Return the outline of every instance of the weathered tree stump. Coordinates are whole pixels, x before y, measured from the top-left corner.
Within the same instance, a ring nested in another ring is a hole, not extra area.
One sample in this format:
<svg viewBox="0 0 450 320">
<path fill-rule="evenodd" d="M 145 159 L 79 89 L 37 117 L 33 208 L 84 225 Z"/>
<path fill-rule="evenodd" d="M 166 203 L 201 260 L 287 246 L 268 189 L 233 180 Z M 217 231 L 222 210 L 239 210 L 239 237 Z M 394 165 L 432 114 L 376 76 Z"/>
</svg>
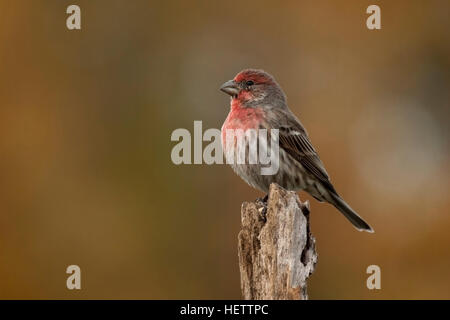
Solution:
<svg viewBox="0 0 450 320">
<path fill-rule="evenodd" d="M 307 292 L 307 280 L 314 270 L 317 259 L 317 254 L 315 248 L 315 239 L 310 232 L 309 221 L 309 203 L 300 201 L 296 192 L 286 190 L 276 184 L 271 184 L 267 203 L 260 199 L 252 203 L 244 202 L 241 209 L 242 223 L 242 228 L 238 236 L 239 243 L 238 248 L 241 282 L 241 288 L 244 299 L 250 300 L 271 299 L 286 299 L 303 300 L 308 299 Z"/>
</svg>

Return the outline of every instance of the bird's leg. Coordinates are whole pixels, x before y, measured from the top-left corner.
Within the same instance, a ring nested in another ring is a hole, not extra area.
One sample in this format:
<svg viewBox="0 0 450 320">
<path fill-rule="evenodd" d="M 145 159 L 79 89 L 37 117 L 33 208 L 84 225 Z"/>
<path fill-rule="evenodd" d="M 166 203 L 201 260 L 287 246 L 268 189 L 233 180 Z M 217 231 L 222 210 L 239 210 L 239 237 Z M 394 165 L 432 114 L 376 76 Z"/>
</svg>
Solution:
<svg viewBox="0 0 450 320">
<path fill-rule="evenodd" d="M 262 209 L 261 214 L 263 221 L 266 222 L 267 220 L 267 206 L 264 206 Z"/>
<path fill-rule="evenodd" d="M 264 204 L 267 204 L 268 199 L 269 195 L 270 194 L 266 194 L 263 198 L 258 198 L 256 199 L 259 203 L 260 202 Z"/>
</svg>

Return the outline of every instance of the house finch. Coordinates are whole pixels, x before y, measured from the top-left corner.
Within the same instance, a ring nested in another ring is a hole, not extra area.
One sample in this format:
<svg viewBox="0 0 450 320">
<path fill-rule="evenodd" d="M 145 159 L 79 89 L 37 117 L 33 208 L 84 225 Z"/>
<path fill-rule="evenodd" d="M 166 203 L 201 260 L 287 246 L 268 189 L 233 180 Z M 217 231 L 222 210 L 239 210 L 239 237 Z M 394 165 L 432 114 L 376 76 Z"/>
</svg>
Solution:
<svg viewBox="0 0 450 320">
<path fill-rule="evenodd" d="M 305 128 L 288 107 L 285 94 L 279 85 L 272 76 L 261 70 L 247 69 L 238 73 L 234 79 L 226 82 L 219 89 L 231 96 L 231 109 L 222 127 L 222 146 L 225 154 L 236 154 L 236 141 L 229 143 L 226 139 L 226 133 L 229 129 L 236 131 L 240 129 L 244 132 L 250 129 L 257 130 L 266 129 L 268 133 L 272 129 L 278 129 L 279 139 L 279 167 L 276 173 L 271 175 L 262 175 L 260 171 L 262 164 L 239 163 L 231 162 L 232 169 L 251 186 L 264 192 L 268 193 L 270 184 L 274 182 L 288 190 L 304 190 L 320 202 L 328 202 L 334 206 L 360 231 L 374 232 L 371 227 L 340 197 L 332 184 L 323 164 L 311 143 Z"/>
</svg>

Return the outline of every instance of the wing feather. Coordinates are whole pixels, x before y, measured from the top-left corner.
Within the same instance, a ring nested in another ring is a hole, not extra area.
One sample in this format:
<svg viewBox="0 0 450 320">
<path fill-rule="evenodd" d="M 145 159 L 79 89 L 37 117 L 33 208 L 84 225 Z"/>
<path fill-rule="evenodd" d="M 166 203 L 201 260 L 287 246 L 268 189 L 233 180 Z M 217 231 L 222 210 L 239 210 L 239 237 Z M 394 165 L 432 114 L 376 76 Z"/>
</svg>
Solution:
<svg viewBox="0 0 450 320">
<path fill-rule="evenodd" d="M 279 128 L 279 138 L 280 148 L 281 148 L 297 161 L 326 187 L 331 191 L 337 194 L 337 193 L 331 182 L 327 172 L 315 149 L 310 141 L 306 131 L 298 120 L 292 114 L 292 118 L 286 115 L 284 123 Z"/>
</svg>

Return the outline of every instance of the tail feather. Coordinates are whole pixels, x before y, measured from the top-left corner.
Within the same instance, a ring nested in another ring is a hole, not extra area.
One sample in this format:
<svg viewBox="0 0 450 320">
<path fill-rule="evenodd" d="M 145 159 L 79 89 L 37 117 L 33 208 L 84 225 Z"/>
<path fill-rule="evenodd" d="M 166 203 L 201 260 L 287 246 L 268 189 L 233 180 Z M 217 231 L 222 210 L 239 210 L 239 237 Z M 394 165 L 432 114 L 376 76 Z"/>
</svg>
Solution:
<svg viewBox="0 0 450 320">
<path fill-rule="evenodd" d="M 370 225 L 363 220 L 343 199 L 336 194 L 332 192 L 330 192 L 330 194 L 332 199 L 331 203 L 360 231 L 364 231 L 372 233 L 375 231 L 370 227 Z"/>
</svg>

